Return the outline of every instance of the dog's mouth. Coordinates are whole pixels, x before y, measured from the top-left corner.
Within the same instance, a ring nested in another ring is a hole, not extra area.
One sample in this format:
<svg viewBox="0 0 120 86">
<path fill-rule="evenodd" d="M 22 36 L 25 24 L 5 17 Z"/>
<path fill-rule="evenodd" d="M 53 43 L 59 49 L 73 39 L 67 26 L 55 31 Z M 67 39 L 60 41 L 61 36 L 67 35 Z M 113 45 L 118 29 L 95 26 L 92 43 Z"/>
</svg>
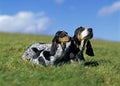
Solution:
<svg viewBox="0 0 120 86">
<path fill-rule="evenodd" d="M 93 38 L 93 32 L 91 28 L 88 29 L 82 33 L 81 34 L 81 39 L 89 39 Z"/>
<path fill-rule="evenodd" d="M 88 35 L 83 38 L 84 39 L 89 39 L 93 38 L 93 33 L 89 32 Z"/>
</svg>

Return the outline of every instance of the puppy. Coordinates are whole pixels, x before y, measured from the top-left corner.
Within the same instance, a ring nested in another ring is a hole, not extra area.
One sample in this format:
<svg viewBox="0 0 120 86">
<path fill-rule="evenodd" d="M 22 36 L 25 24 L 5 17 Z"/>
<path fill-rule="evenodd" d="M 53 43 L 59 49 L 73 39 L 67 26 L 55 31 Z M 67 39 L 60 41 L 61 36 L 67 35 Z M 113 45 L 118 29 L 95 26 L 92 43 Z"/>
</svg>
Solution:
<svg viewBox="0 0 120 86">
<path fill-rule="evenodd" d="M 82 27 L 79 27 L 75 30 L 74 35 L 72 38 L 71 43 L 67 49 L 65 53 L 65 55 L 63 59 L 62 60 L 63 62 L 67 62 L 76 61 L 84 62 L 85 60 L 83 53 L 83 52 L 86 46 L 86 54 L 90 56 L 94 56 L 94 54 L 92 46 L 90 42 L 90 39 L 93 38 L 93 33 L 92 28 L 87 28 L 80 26 Z"/>
<path fill-rule="evenodd" d="M 71 37 L 67 35 L 69 34 L 68 33 L 64 31 L 57 31 L 52 41 L 52 44 L 41 43 L 37 43 L 33 44 L 30 46 L 28 48 L 25 52 L 21 58 L 24 60 L 29 60 L 33 62 L 34 63 L 41 64 L 45 66 L 50 65 L 48 64 L 53 65 L 54 65 L 57 59 L 63 55 L 66 48 L 66 43 L 70 41 Z"/>
</svg>

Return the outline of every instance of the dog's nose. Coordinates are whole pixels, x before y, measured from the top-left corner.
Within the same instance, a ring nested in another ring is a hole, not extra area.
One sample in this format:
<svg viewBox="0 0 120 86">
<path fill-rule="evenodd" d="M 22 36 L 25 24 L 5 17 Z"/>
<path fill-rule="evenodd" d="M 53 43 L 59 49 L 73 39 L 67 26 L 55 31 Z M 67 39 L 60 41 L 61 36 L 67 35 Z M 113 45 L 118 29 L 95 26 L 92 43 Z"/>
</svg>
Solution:
<svg viewBox="0 0 120 86">
<path fill-rule="evenodd" d="M 89 28 L 88 31 L 91 32 L 92 32 L 92 28 Z"/>
</svg>

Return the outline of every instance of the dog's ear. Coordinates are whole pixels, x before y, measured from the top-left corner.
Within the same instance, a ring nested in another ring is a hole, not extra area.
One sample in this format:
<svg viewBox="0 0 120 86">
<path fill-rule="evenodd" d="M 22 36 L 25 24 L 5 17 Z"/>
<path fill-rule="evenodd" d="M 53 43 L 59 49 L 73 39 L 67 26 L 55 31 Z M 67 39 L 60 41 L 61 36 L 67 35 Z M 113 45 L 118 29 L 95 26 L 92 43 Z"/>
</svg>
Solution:
<svg viewBox="0 0 120 86">
<path fill-rule="evenodd" d="M 52 56 L 55 55 L 55 54 L 57 50 L 57 43 L 60 41 L 58 40 L 60 31 L 59 31 L 57 32 L 56 33 L 52 41 L 52 43 L 50 53 Z"/>
<path fill-rule="evenodd" d="M 91 44 L 89 40 L 88 39 L 86 46 L 86 54 L 90 56 L 94 56 L 94 52 Z"/>
<path fill-rule="evenodd" d="M 55 55 L 55 54 L 57 50 L 57 43 L 56 42 L 52 42 L 52 44 L 51 48 L 50 53 L 52 56 Z"/>
<path fill-rule="evenodd" d="M 55 42 L 59 42 L 59 34 L 56 33 L 53 39 L 52 40 L 52 44 Z"/>
</svg>

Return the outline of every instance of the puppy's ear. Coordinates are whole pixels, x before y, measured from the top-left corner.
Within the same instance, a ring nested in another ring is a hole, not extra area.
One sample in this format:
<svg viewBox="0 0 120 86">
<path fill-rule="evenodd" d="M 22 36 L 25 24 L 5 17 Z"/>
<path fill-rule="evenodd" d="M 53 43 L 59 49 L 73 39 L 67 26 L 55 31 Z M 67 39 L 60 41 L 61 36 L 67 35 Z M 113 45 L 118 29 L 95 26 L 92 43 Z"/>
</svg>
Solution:
<svg viewBox="0 0 120 86">
<path fill-rule="evenodd" d="M 55 42 L 59 42 L 59 34 L 58 36 L 57 32 L 52 40 L 52 44 Z"/>
<path fill-rule="evenodd" d="M 56 42 L 52 42 L 52 44 L 50 52 L 51 55 L 54 56 L 57 50 L 57 43 Z"/>
<path fill-rule="evenodd" d="M 52 56 L 55 55 L 55 54 L 57 50 L 57 46 L 59 35 L 60 31 L 56 32 L 56 33 L 52 41 L 52 43 L 50 53 Z"/>
<path fill-rule="evenodd" d="M 86 46 L 86 54 L 90 56 L 94 56 L 94 54 L 92 46 L 89 40 L 88 39 Z"/>
</svg>

